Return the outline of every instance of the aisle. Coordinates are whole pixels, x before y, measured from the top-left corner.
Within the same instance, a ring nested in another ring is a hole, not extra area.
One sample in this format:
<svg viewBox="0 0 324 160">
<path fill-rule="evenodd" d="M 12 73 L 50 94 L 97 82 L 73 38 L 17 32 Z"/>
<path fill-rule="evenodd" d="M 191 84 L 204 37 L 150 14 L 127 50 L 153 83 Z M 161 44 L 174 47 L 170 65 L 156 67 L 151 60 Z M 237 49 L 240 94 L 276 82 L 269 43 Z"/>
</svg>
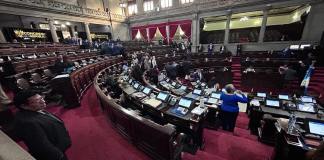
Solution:
<svg viewBox="0 0 324 160">
<path fill-rule="evenodd" d="M 132 144 L 131 144 L 112 128 L 111 124 L 106 120 L 100 109 L 94 88 L 92 86 L 82 98 L 81 107 L 69 110 L 58 107 L 50 107 L 48 110 L 61 117 L 64 121 L 68 129 L 72 139 L 72 146 L 67 153 L 69 160 L 139 160 L 151 159 L 138 149 Z M 249 134 L 249 132 L 246 128 L 248 120 L 244 113 L 239 115 L 237 125 L 235 129 L 235 134 L 223 131 L 217 131 L 205 129 L 206 146 L 204 151 L 198 151 L 196 155 L 191 155 L 185 152 L 183 155 L 183 160 L 247 160 L 266 160 L 271 159 L 273 152 L 273 148 L 258 142 L 256 137 Z"/>
</svg>

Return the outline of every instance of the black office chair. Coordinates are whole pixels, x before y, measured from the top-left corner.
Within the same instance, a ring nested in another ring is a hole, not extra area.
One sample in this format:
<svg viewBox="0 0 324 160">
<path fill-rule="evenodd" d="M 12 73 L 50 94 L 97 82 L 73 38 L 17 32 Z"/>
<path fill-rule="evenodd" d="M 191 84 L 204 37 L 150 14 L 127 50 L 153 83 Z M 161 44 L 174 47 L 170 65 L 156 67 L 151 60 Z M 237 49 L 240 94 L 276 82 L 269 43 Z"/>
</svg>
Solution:
<svg viewBox="0 0 324 160">
<path fill-rule="evenodd" d="M 275 145 L 276 137 L 277 130 L 275 124 L 277 120 L 277 119 L 272 117 L 272 116 L 268 114 L 264 114 L 266 115 L 263 115 L 263 119 L 261 121 L 261 125 L 258 129 L 258 135 L 259 141 L 260 141 L 267 144 L 271 145 Z"/>
</svg>

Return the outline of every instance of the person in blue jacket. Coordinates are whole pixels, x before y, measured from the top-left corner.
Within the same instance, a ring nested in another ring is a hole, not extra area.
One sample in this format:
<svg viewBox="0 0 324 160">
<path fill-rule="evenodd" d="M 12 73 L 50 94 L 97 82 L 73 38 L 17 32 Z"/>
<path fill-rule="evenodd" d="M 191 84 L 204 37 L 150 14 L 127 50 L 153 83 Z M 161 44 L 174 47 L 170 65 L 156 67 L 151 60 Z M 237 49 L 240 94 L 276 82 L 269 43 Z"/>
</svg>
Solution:
<svg viewBox="0 0 324 160">
<path fill-rule="evenodd" d="M 236 121 L 239 111 L 238 102 L 245 103 L 249 102 L 248 101 L 248 98 L 241 92 L 243 91 L 237 90 L 235 89 L 233 84 L 229 84 L 227 85 L 226 85 L 224 89 L 226 90 L 221 94 L 220 98 L 223 102 L 221 106 L 220 116 L 222 123 L 223 130 L 227 130 L 228 131 L 233 132 L 235 127 Z"/>
</svg>

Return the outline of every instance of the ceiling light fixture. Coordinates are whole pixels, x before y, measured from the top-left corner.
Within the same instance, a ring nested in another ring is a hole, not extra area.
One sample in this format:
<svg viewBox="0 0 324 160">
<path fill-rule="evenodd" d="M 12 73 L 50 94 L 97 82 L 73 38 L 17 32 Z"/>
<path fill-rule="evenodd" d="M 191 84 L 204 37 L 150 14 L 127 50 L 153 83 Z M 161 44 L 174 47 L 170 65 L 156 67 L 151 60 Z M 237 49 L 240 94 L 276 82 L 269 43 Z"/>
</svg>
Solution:
<svg viewBox="0 0 324 160">
<path fill-rule="evenodd" d="M 246 16 L 245 16 L 241 18 L 240 17 L 240 21 L 246 21 L 250 19 Z"/>
</svg>

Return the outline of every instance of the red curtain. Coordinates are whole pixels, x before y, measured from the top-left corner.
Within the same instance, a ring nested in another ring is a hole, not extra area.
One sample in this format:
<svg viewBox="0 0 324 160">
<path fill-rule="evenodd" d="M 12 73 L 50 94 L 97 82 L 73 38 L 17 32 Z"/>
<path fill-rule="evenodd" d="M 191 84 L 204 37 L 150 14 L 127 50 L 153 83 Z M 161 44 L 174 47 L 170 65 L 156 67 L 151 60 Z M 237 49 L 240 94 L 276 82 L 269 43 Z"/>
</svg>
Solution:
<svg viewBox="0 0 324 160">
<path fill-rule="evenodd" d="M 149 29 L 149 38 L 151 42 L 152 40 L 153 39 L 155 34 L 157 30 L 157 28 L 156 27 L 152 27 L 150 28 Z"/>
<path fill-rule="evenodd" d="M 132 40 L 134 40 L 135 39 L 138 32 L 138 29 L 132 29 L 131 32 L 132 36 Z"/>
<path fill-rule="evenodd" d="M 184 24 L 180 24 L 180 26 L 182 30 L 189 39 L 191 38 L 191 23 L 186 23 Z"/>
<path fill-rule="evenodd" d="M 141 28 L 140 31 L 141 34 L 144 39 L 147 40 L 147 33 L 146 28 Z"/>
<path fill-rule="evenodd" d="M 158 28 L 160 32 L 164 39 L 165 41 L 167 38 L 166 27 L 164 24 L 163 26 L 159 26 Z"/>
<path fill-rule="evenodd" d="M 169 37 L 170 35 L 170 41 L 169 39 L 170 43 L 172 42 L 178 27 L 178 25 L 170 25 L 170 33 Z"/>
</svg>

